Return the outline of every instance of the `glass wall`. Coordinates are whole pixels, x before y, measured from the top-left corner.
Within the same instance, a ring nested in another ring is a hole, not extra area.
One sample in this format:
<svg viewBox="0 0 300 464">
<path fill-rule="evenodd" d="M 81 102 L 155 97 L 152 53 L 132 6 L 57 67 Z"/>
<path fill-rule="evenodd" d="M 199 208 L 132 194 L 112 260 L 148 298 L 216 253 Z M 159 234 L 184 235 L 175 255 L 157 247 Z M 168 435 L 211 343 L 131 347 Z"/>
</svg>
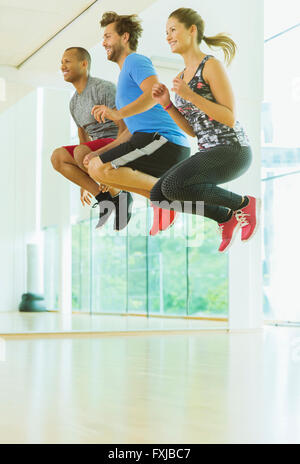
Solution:
<svg viewBox="0 0 300 464">
<path fill-rule="evenodd" d="M 120 232 L 113 231 L 114 213 L 103 228 L 96 230 L 98 208 L 92 209 L 90 221 L 81 221 L 73 226 L 73 264 L 73 310 L 89 311 L 93 313 L 118 313 L 210 317 L 227 316 L 228 298 L 227 273 L 227 256 L 217 252 L 220 238 L 214 223 L 195 216 L 180 215 L 172 228 L 153 237 L 148 236 L 152 221 L 152 209 L 144 198 L 134 195 L 134 214 L 127 228 Z"/>
<path fill-rule="evenodd" d="M 299 221 L 297 211 L 294 204 L 299 194 L 300 176 L 300 133 L 299 129 L 300 107 L 300 62 L 295 53 L 295 45 L 300 43 L 300 6 L 298 2 L 288 0 L 283 10 L 281 3 L 273 0 L 265 0 L 265 92 L 262 115 L 262 191 L 264 202 L 263 227 L 264 233 L 263 275 L 264 281 L 264 311 L 267 319 L 285 321 L 300 322 L 300 303 L 297 292 L 299 283 L 299 273 L 297 269 L 300 255 L 300 250 L 298 237 L 299 231 Z"/>
<path fill-rule="evenodd" d="M 48 310 L 58 310 L 59 302 L 58 304 L 59 286 L 59 240 L 58 227 L 48 227 L 43 230 L 43 256 L 44 270 L 43 274 L 44 280 L 44 293 L 45 305 Z"/>
<path fill-rule="evenodd" d="M 90 226 L 88 221 L 82 221 L 72 227 L 72 309 L 78 311 L 89 311 L 90 307 L 90 246 L 91 248 L 90 239 Z"/>
</svg>

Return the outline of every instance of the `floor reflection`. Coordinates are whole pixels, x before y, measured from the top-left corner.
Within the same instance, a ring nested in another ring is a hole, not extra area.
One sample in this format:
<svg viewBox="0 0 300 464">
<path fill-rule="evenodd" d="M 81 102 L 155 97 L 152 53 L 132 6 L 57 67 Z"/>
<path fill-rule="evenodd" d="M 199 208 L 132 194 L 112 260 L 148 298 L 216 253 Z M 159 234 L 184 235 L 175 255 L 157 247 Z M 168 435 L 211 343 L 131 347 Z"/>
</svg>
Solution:
<svg viewBox="0 0 300 464">
<path fill-rule="evenodd" d="M 71 332 L 99 332 L 122 331 L 157 330 L 177 330 L 206 329 L 227 330 L 227 321 L 221 321 L 198 320 L 174 318 L 162 318 L 119 315 L 81 314 L 77 314 L 63 315 L 59 313 L 49 313 L 51 312 L 35 313 L 5 312 L 7 313 L 0 313 L 0 335 L 6 334 L 25 333 L 48 333 Z"/>
</svg>

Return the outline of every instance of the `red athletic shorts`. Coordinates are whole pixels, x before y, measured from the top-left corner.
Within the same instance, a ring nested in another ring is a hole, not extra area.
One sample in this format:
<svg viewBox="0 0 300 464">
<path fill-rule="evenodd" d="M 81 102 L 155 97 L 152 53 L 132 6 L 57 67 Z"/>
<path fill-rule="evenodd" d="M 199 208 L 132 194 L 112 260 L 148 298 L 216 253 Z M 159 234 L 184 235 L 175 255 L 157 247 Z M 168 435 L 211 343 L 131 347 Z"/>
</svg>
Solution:
<svg viewBox="0 0 300 464">
<path fill-rule="evenodd" d="M 96 150 L 101 148 L 114 141 L 116 139 L 108 138 L 101 138 L 103 139 L 98 139 L 81 144 L 84 145 L 88 146 L 91 150 L 92 151 L 96 151 Z M 65 148 L 70 154 L 74 159 L 74 149 L 79 145 L 73 145 L 71 146 L 66 146 L 62 147 Z"/>
</svg>

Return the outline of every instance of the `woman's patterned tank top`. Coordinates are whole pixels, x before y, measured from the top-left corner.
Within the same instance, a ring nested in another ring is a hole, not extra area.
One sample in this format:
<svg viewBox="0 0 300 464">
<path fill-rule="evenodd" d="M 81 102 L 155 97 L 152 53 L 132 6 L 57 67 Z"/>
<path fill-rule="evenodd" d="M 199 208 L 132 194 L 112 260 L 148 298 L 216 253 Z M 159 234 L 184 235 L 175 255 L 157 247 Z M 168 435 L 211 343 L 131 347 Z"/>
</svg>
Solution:
<svg viewBox="0 0 300 464">
<path fill-rule="evenodd" d="M 214 147 L 218 145 L 227 145 L 239 143 L 242 146 L 249 146 L 250 144 L 247 135 L 241 125 L 237 120 L 233 128 L 214 120 L 194 105 L 176 94 L 175 99 L 175 106 L 187 120 L 197 136 L 199 149 L 206 149 Z M 203 69 L 206 62 L 209 58 L 215 58 L 211 55 L 207 55 L 200 64 L 194 76 L 188 84 L 193 91 L 205 98 L 211 101 L 216 102 L 209 85 L 203 80 Z M 183 78 L 183 72 L 180 77 Z"/>
</svg>

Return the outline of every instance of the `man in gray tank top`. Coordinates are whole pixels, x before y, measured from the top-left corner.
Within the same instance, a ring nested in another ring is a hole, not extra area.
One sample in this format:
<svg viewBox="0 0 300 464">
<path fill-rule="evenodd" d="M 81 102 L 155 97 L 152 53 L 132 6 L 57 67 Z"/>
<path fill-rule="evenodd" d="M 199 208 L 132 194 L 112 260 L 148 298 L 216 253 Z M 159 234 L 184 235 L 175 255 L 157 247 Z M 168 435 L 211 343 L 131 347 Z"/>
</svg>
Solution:
<svg viewBox="0 0 300 464">
<path fill-rule="evenodd" d="M 76 90 L 70 101 L 70 110 L 72 117 L 78 128 L 79 145 L 65 146 L 55 149 L 52 155 L 51 160 L 54 169 L 72 182 L 79 186 L 82 205 L 91 204 L 91 197 L 95 197 L 100 207 L 99 221 L 97 227 L 104 225 L 112 212 L 116 210 L 116 217 L 114 226 L 115 230 L 120 230 L 128 225 L 131 215 L 132 198 L 126 193 L 128 212 L 127 216 L 120 224 L 118 212 L 120 201 L 124 202 L 124 193 L 120 194 L 120 190 L 97 184 L 88 174 L 87 170 L 83 164 L 83 158 L 89 153 L 111 143 L 126 127 L 123 121 L 118 121 L 118 126 L 110 120 L 98 123 L 90 112 L 95 105 L 105 105 L 111 108 L 115 108 L 116 85 L 111 82 L 89 76 L 91 58 L 87 50 L 80 47 L 71 47 L 64 51 L 61 63 L 61 68 L 66 82 L 72 83 Z"/>
</svg>

